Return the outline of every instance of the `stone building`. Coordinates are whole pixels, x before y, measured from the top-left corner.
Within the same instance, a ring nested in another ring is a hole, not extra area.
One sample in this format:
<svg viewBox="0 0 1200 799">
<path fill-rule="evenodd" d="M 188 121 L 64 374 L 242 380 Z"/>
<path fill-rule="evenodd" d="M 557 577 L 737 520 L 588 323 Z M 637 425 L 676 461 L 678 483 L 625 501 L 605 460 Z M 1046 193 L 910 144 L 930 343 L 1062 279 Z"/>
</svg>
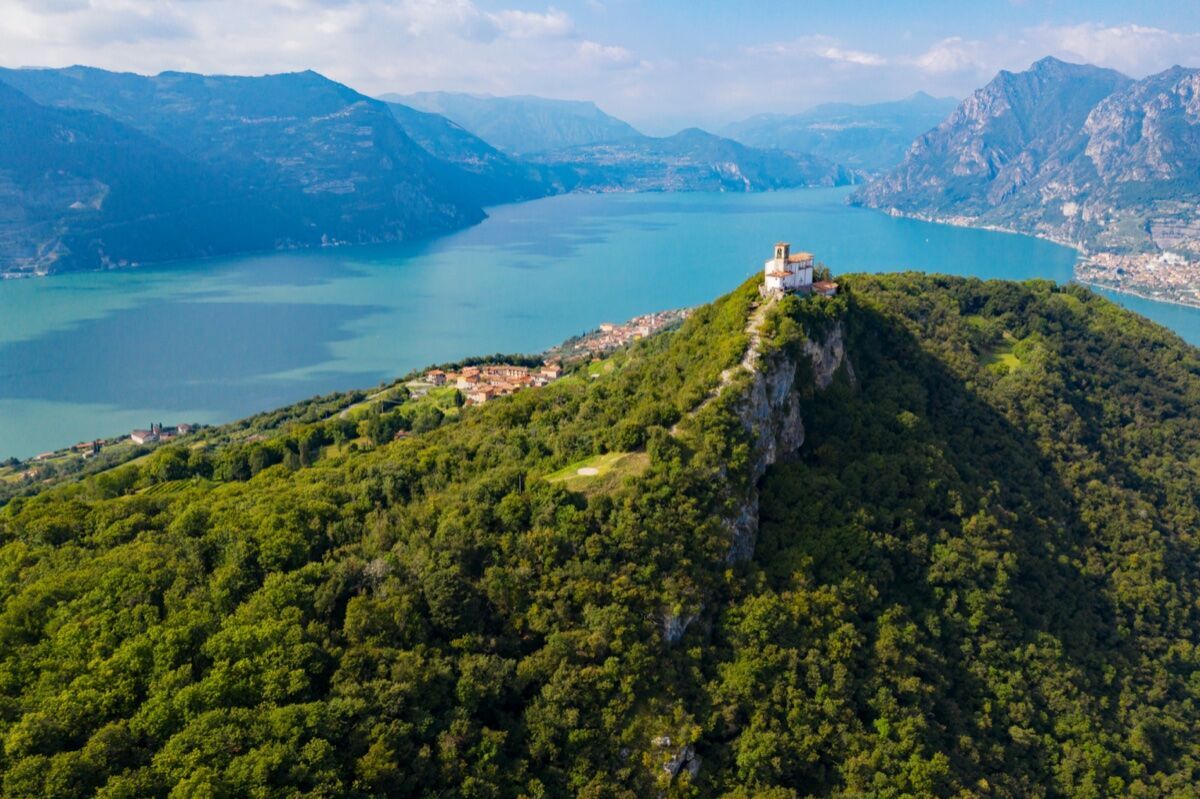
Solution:
<svg viewBox="0 0 1200 799">
<path fill-rule="evenodd" d="M 761 290 L 764 295 L 772 294 L 779 295 L 794 292 L 810 292 L 813 281 L 813 254 L 805 252 L 790 253 L 790 244 L 781 241 L 775 245 L 774 257 L 764 263 L 764 283 Z"/>
</svg>

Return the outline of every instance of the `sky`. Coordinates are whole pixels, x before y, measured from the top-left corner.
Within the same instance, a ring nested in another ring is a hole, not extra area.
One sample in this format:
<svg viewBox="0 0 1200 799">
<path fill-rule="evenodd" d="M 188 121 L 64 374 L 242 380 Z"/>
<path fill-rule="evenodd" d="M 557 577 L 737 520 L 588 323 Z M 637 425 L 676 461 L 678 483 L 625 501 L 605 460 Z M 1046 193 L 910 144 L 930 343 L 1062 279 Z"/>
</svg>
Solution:
<svg viewBox="0 0 1200 799">
<path fill-rule="evenodd" d="M 78 64 L 150 74 L 170 70 L 231 74 L 260 74 L 312 69 L 368 94 L 440 90 L 585 99 L 651 133 L 667 133 L 689 125 L 712 127 L 759 112 L 795 112 L 822 102 L 871 102 L 901 98 L 920 90 L 939 96 L 964 97 L 1003 69 L 1020 70 L 1044 55 L 1108 66 L 1138 78 L 1177 64 L 1200 67 L 1200 1 L 1060 0 L 859 1 L 559 0 L 551 4 L 513 0 L 0 0 L 0 62 L 6 66 L 63 66 Z"/>
</svg>

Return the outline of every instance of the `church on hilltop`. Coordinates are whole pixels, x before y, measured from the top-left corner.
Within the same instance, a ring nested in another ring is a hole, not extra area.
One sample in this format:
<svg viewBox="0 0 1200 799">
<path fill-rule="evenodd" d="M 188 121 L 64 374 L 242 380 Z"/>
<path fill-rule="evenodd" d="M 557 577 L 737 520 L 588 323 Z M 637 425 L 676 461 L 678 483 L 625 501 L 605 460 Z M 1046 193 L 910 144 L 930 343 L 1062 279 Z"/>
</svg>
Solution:
<svg viewBox="0 0 1200 799">
<path fill-rule="evenodd" d="M 764 266 L 764 281 L 759 291 L 765 296 L 781 296 L 785 294 L 798 292 L 805 293 L 815 292 L 830 297 L 837 292 L 837 284 L 830 281 L 813 282 L 814 258 L 813 253 L 805 252 L 790 253 L 790 243 L 780 242 L 775 245 L 773 258 L 766 260 Z"/>
</svg>

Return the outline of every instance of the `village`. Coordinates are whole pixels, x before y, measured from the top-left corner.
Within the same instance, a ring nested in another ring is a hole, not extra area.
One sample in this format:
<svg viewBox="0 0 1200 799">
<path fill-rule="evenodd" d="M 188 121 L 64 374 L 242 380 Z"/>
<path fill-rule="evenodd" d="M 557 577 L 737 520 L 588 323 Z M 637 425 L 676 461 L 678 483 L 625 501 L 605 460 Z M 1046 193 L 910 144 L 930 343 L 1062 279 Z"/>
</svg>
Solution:
<svg viewBox="0 0 1200 799">
<path fill-rule="evenodd" d="M 78 460 L 89 461 L 104 451 L 117 447 L 135 447 L 174 440 L 179 437 L 188 435 L 198 429 L 198 425 L 190 423 L 181 423 L 174 426 L 165 426 L 160 423 L 152 423 L 148 429 L 134 429 L 130 434 L 107 438 L 100 438 L 79 442 L 71 446 L 56 450 L 44 452 L 30 458 L 23 468 L 16 470 L 12 475 L 18 479 L 34 480 L 42 476 L 48 466 L 60 465 L 69 460 Z"/>
<path fill-rule="evenodd" d="M 440 369 L 431 369 L 424 374 L 424 380 L 409 382 L 409 387 L 415 394 L 429 387 L 453 386 L 461 392 L 467 405 L 480 405 L 496 397 L 510 395 L 523 388 L 545 386 L 562 376 L 563 369 L 561 365 L 547 360 L 543 365 L 537 368 L 510 364 L 485 364 L 478 366 L 463 366 L 461 370 L 448 372 Z"/>
<path fill-rule="evenodd" d="M 684 321 L 690 314 L 692 309 L 677 309 L 641 315 L 621 324 L 603 323 L 594 331 L 567 341 L 543 354 L 545 359 L 541 366 L 533 367 L 503 363 L 466 366 L 457 371 L 431 369 L 424 373 L 423 379 L 409 382 L 409 389 L 417 393 L 449 385 L 461 391 L 467 405 L 480 405 L 497 397 L 510 395 L 524 388 L 544 386 L 560 378 L 565 370 L 562 364 L 597 358 Z M 828 280 L 814 281 L 814 255 L 807 252 L 792 253 L 788 242 L 778 242 L 774 248 L 774 257 L 764 263 L 764 280 L 759 291 L 765 296 L 780 296 L 791 293 L 831 295 L 837 294 L 838 284 Z"/>
<path fill-rule="evenodd" d="M 1081 283 L 1124 292 L 1156 300 L 1200 307 L 1200 263 L 1173 252 L 1131 254 L 1096 253 L 1083 260 L 1076 266 L 1075 277 Z"/>
<path fill-rule="evenodd" d="M 692 309 L 677 309 L 641 315 L 621 324 L 605 322 L 592 332 L 571 339 L 543 353 L 544 361 L 540 366 L 526 366 L 504 363 L 485 364 L 462 367 L 459 371 L 427 370 L 421 380 L 409 382 L 408 388 L 416 393 L 443 386 L 452 386 L 462 392 L 466 405 L 479 405 L 497 397 L 510 395 L 524 388 L 545 386 L 561 377 L 567 365 L 585 360 L 593 360 L 679 323 L 690 315 Z"/>
</svg>

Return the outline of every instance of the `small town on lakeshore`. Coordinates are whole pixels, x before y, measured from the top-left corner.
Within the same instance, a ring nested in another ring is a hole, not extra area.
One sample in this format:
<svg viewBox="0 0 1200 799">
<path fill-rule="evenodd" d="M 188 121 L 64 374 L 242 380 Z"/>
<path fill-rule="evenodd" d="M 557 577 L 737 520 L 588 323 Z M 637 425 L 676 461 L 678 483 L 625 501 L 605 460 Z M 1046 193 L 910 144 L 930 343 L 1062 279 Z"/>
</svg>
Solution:
<svg viewBox="0 0 1200 799">
<path fill-rule="evenodd" d="M 545 386 L 561 377 L 570 367 L 583 361 L 593 360 L 679 323 L 690 315 L 691 309 L 677 309 L 641 315 L 621 324 L 606 322 L 593 331 L 571 339 L 543 353 L 544 359 L 540 366 L 528 366 L 502 362 L 463 366 L 457 370 L 429 369 L 421 377 L 406 384 L 411 393 L 419 396 L 434 388 L 451 386 L 461 391 L 466 405 L 479 405 L 497 397 L 510 395 L 524 388 Z"/>
<path fill-rule="evenodd" d="M 1200 289 L 1195 280 L 1200 271 L 1200 261 L 1192 260 L 1179 253 L 1164 251 L 1155 253 L 1122 254 L 1116 253 L 1095 253 L 1081 260 L 1075 268 L 1075 278 L 1081 283 L 1128 293 L 1156 300 L 1200 307 Z"/>
</svg>

